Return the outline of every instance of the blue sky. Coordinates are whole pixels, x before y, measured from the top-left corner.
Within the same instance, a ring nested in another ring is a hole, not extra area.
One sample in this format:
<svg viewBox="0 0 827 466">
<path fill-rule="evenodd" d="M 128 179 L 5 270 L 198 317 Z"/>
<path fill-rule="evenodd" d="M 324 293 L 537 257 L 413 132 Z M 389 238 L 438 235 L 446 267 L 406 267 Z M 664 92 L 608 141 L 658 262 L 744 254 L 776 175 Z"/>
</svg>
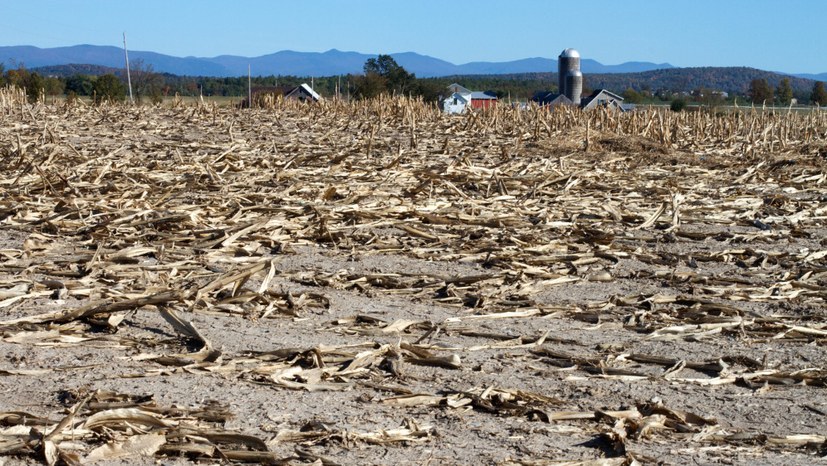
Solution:
<svg viewBox="0 0 827 466">
<path fill-rule="evenodd" d="M 332 48 L 365 53 L 417 52 L 459 64 L 474 61 L 505 61 L 531 57 L 555 58 L 566 46 L 578 49 L 582 56 L 610 65 L 630 61 L 668 62 L 676 66 L 748 66 L 767 70 L 802 73 L 827 73 L 827 0 L 572 0 L 566 1 L 510 0 L 383 0 L 235 0 L 0 0 L 0 45 L 30 45 L 46 47 L 86 44 L 121 46 L 122 33 L 126 31 L 129 49 L 153 51 L 176 56 L 263 55 L 282 50 L 321 52 Z"/>
</svg>

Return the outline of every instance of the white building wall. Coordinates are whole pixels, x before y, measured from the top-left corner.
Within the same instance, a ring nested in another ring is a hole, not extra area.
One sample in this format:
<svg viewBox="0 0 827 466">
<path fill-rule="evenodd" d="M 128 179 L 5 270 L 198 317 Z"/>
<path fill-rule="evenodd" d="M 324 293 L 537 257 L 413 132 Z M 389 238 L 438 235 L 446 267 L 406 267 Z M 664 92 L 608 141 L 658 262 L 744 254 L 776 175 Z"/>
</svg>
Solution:
<svg viewBox="0 0 827 466">
<path fill-rule="evenodd" d="M 464 112 L 470 104 L 471 99 L 471 95 L 470 93 L 466 95 L 454 92 L 451 96 L 443 100 L 443 109 L 444 113 L 453 114 L 459 114 Z"/>
</svg>

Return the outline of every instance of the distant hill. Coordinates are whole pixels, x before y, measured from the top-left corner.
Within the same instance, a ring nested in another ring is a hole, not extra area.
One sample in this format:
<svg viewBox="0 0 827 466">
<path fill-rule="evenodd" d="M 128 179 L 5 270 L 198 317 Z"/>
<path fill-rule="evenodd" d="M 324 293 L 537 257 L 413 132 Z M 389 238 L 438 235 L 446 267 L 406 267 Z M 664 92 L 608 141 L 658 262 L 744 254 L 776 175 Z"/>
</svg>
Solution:
<svg viewBox="0 0 827 466">
<path fill-rule="evenodd" d="M 827 82 L 827 73 L 813 74 L 801 73 L 803 74 L 794 74 L 794 76 L 807 79 L 811 79 L 814 80 Z"/>
<path fill-rule="evenodd" d="M 605 88 L 620 93 L 629 88 L 639 91 L 646 89 L 653 91 L 664 90 L 675 92 L 688 92 L 701 88 L 724 91 L 731 94 L 742 95 L 746 94 L 753 79 L 766 79 L 770 86 L 776 87 L 782 79 L 788 78 L 796 96 L 808 96 L 812 89 L 815 81 L 785 74 L 765 71 L 746 67 L 698 67 L 696 68 L 675 68 L 634 73 L 584 73 L 584 88 L 591 89 Z M 493 88 L 508 88 L 510 82 L 530 82 L 548 89 L 557 83 L 557 73 L 518 73 L 514 74 L 493 74 L 485 76 L 454 76 L 450 78 L 459 82 L 470 81 L 488 84 Z"/>
<path fill-rule="evenodd" d="M 782 79 L 789 78 L 795 95 L 807 95 L 812 91 L 814 80 L 745 67 L 698 67 L 696 68 L 678 68 L 646 71 L 641 73 L 621 74 L 584 74 L 584 83 L 593 89 L 600 88 L 614 89 L 620 91 L 631 88 L 638 90 L 646 87 L 653 90 L 664 89 L 679 91 L 689 91 L 700 88 L 706 88 L 725 91 L 731 94 L 746 94 L 753 79 L 765 79 L 774 89 Z"/>
<path fill-rule="evenodd" d="M 124 54 L 122 49 L 110 46 L 77 45 L 69 47 L 48 48 L 44 49 L 28 46 L 0 47 L 0 62 L 9 67 L 11 63 L 23 64 L 28 68 L 32 68 L 55 65 L 76 64 L 88 64 L 119 68 L 124 68 Z M 147 64 L 151 64 L 156 71 L 168 72 L 181 75 L 223 76 L 224 69 L 216 64 L 192 57 L 184 58 L 173 57 L 152 52 L 130 52 L 130 61 L 142 60 Z"/>
<path fill-rule="evenodd" d="M 99 76 L 105 74 L 114 74 L 119 75 L 124 72 L 124 67 L 118 68 L 98 65 L 82 64 L 67 64 L 65 65 L 54 65 L 31 68 L 32 71 L 35 71 L 42 75 L 47 76 L 67 77 L 79 74 L 84 75 Z"/>
<path fill-rule="evenodd" d="M 143 51 L 129 51 L 130 60 L 134 62 L 141 61 L 152 66 L 155 71 L 179 75 L 225 77 L 247 75 L 248 64 L 255 76 L 277 75 L 308 76 L 328 76 L 361 73 L 366 60 L 377 55 L 342 51 L 333 49 L 325 52 L 306 52 L 282 51 L 257 57 L 247 57 L 227 55 L 208 58 L 190 57 L 178 57 Z M 29 69 L 56 65 L 85 64 L 122 68 L 124 60 L 123 49 L 111 46 L 77 45 L 68 47 L 48 48 L 39 48 L 31 46 L 0 46 L 0 62 L 8 67 L 23 63 Z M 557 61 L 549 58 L 530 58 L 506 62 L 473 62 L 459 65 L 432 57 L 411 52 L 391 54 L 398 63 L 419 77 L 432 77 L 456 75 L 500 74 L 538 72 L 550 72 L 557 69 Z M 591 59 L 584 59 L 580 65 L 584 73 L 622 73 L 673 68 L 667 63 L 630 62 L 617 65 L 605 65 Z"/>
<path fill-rule="evenodd" d="M 281 51 L 257 57 L 225 55 L 208 58 L 192 57 L 176 57 L 147 51 L 130 51 L 130 60 L 135 63 L 141 62 L 152 66 L 155 71 L 181 76 L 235 77 L 247 75 L 248 64 L 255 76 L 286 76 L 319 77 L 361 73 L 365 61 L 377 55 L 331 49 L 325 52 L 309 52 Z M 109 46 L 76 45 L 71 47 L 41 48 L 30 46 L 0 46 L 0 63 L 9 68 L 22 64 L 29 68 L 42 68 L 65 65 L 78 67 L 94 65 L 116 69 L 123 69 L 124 56 L 121 48 Z M 550 58 L 536 57 L 504 62 L 472 62 L 458 65 L 436 58 L 411 52 L 391 54 L 398 63 L 421 78 L 455 76 L 486 75 L 507 75 L 527 73 L 553 73 L 557 67 L 557 60 Z M 680 79 L 665 72 L 678 69 L 668 63 L 656 63 L 632 61 L 616 65 L 605 65 L 591 59 L 582 59 L 581 68 L 585 75 L 620 75 L 649 72 L 655 73 L 648 78 L 672 83 Z M 740 88 L 730 74 L 744 74 L 738 71 L 716 73 L 717 77 L 706 87 Z M 794 78 L 827 81 L 827 73 L 813 74 L 787 74 Z M 744 70 L 749 68 L 688 68 L 693 70 Z M 626 79 L 636 79 L 617 76 L 604 78 L 606 83 Z M 697 76 L 703 72 L 692 71 L 691 76 Z M 681 88 L 690 85 L 678 83 Z M 780 76 L 785 73 L 770 73 Z M 96 71 L 87 74 L 101 74 Z M 720 80 L 724 86 L 717 86 Z"/>
</svg>

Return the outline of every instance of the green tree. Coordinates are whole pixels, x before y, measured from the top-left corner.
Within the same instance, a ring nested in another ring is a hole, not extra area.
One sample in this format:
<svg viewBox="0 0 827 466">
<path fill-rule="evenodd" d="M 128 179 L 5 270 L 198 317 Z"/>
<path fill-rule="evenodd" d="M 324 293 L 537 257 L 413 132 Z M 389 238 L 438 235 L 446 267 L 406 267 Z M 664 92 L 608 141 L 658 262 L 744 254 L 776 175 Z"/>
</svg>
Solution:
<svg viewBox="0 0 827 466">
<path fill-rule="evenodd" d="M 785 78 L 781 80 L 776 89 L 776 94 L 777 102 L 783 105 L 789 105 L 793 97 L 793 93 L 789 78 Z"/>
<path fill-rule="evenodd" d="M 91 76 L 85 75 L 77 74 L 66 78 L 65 89 L 67 93 L 73 93 L 80 96 L 88 96 L 92 95 L 95 80 Z"/>
<path fill-rule="evenodd" d="M 445 86 L 434 80 L 419 79 L 416 82 L 413 94 L 420 96 L 427 102 L 437 102 L 442 94 L 447 93 Z"/>
<path fill-rule="evenodd" d="M 65 85 L 64 81 L 56 77 L 46 77 L 43 84 L 43 89 L 46 95 L 54 97 L 64 93 Z"/>
<path fill-rule="evenodd" d="M 628 87 L 622 94 L 622 96 L 627 103 L 641 103 L 643 99 L 643 96 L 632 88 Z"/>
<path fill-rule="evenodd" d="M 95 81 L 93 88 L 94 99 L 96 103 L 100 103 L 106 100 L 120 102 L 125 100 L 126 87 L 114 74 L 107 74 L 98 77 Z"/>
<path fill-rule="evenodd" d="M 401 66 L 389 55 L 378 55 L 378 58 L 371 58 L 367 60 L 363 68 L 365 75 L 368 76 L 374 74 L 380 76 L 385 79 L 388 92 L 400 94 L 404 94 L 410 91 L 416 80 L 415 75 L 408 72 Z"/>
<path fill-rule="evenodd" d="M 670 109 L 674 112 L 679 112 L 683 111 L 687 104 L 686 100 L 682 98 L 676 98 L 671 102 Z"/>
<path fill-rule="evenodd" d="M 750 83 L 748 94 L 751 101 L 756 104 L 771 103 L 773 102 L 773 92 L 766 79 L 753 79 Z"/>
<path fill-rule="evenodd" d="M 4 87 L 6 84 L 5 73 L 5 69 L 4 65 L 0 62 L 0 87 Z"/>
<path fill-rule="evenodd" d="M 367 73 L 364 75 L 354 77 L 354 83 L 355 89 L 354 93 L 356 97 L 363 99 L 367 99 L 375 97 L 387 91 L 387 79 L 376 73 Z"/>
<path fill-rule="evenodd" d="M 827 92 L 825 89 L 824 82 L 820 81 L 816 81 L 813 88 L 810 100 L 815 104 L 822 106 L 827 105 Z"/>
<path fill-rule="evenodd" d="M 45 81 L 39 73 L 33 72 L 35 73 L 27 73 L 23 81 L 23 86 L 30 102 L 37 102 L 45 93 Z"/>
</svg>

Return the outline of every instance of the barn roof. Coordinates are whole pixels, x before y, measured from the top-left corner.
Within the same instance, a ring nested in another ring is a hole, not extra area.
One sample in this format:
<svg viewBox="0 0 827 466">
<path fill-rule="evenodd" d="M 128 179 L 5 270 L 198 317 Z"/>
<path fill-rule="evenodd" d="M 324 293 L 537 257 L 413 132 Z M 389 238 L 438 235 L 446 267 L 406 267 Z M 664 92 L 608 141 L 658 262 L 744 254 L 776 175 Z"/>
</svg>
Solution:
<svg viewBox="0 0 827 466">
<path fill-rule="evenodd" d="M 610 98 L 619 102 L 623 102 L 624 98 L 621 96 L 605 89 L 597 89 L 584 99 L 584 106 L 599 96 L 602 95 L 607 98 Z"/>
<path fill-rule="evenodd" d="M 472 100 L 497 100 L 497 99 L 496 95 L 491 94 L 487 92 L 481 92 L 475 91 L 471 93 L 471 96 Z"/>
<path fill-rule="evenodd" d="M 552 92 L 541 91 L 534 94 L 532 100 L 540 105 L 548 105 L 552 106 L 561 105 L 573 105 L 573 102 L 567 97 L 563 94 L 556 93 Z"/>
<path fill-rule="evenodd" d="M 582 100 L 581 106 L 585 109 L 592 107 L 595 102 L 599 102 L 600 100 L 604 100 L 608 103 L 610 103 L 622 109 L 624 98 L 612 92 L 605 89 L 597 89 L 590 95 Z"/>
<path fill-rule="evenodd" d="M 470 100 L 466 99 L 464 94 L 458 92 L 454 92 L 451 96 L 451 98 L 454 98 L 460 100 L 465 103 L 468 103 L 469 101 Z"/>
<path fill-rule="evenodd" d="M 323 98 L 319 94 L 314 91 L 307 83 L 303 83 L 296 87 L 289 92 L 285 94 L 285 97 L 288 97 L 293 94 L 297 92 L 302 92 L 308 95 L 315 101 L 321 100 Z"/>
<path fill-rule="evenodd" d="M 307 93 L 311 95 L 315 100 L 321 100 L 322 97 L 317 93 L 306 83 L 301 83 L 300 87 L 304 88 Z"/>
<path fill-rule="evenodd" d="M 447 87 L 453 92 L 461 93 L 466 94 L 470 94 L 472 91 L 457 83 L 452 84 Z"/>
</svg>

